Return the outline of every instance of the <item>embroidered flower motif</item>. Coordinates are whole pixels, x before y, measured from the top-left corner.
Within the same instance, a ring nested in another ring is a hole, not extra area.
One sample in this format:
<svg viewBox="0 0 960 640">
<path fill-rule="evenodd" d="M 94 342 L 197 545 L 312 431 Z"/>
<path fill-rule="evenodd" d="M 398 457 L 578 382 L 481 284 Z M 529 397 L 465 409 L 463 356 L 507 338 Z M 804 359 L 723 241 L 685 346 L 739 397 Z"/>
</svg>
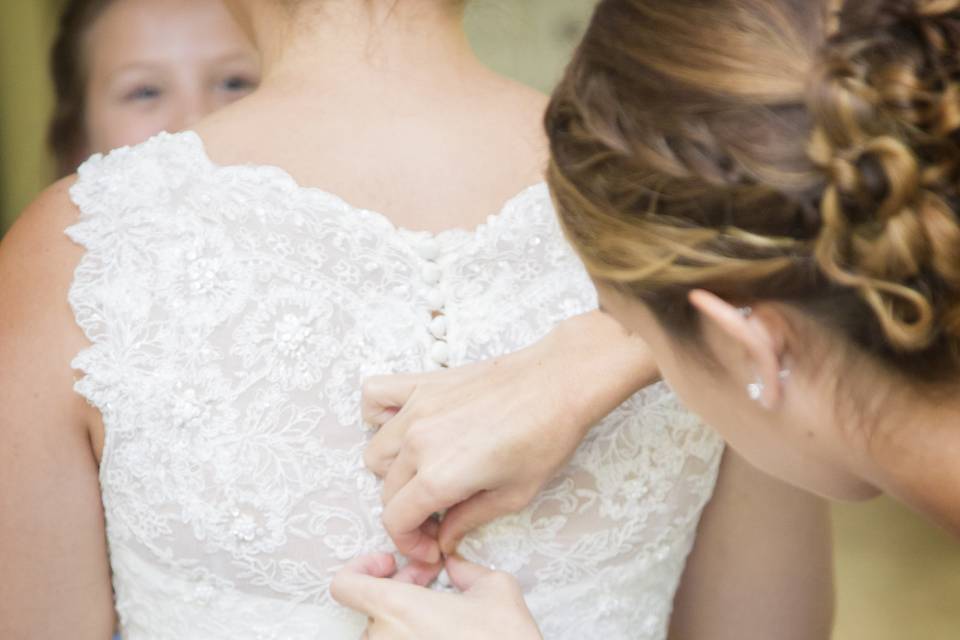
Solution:
<svg viewBox="0 0 960 640">
<path fill-rule="evenodd" d="M 338 354 L 341 348 L 332 320 L 334 312 L 333 305 L 323 297 L 287 289 L 270 294 L 241 324 L 235 334 L 235 344 L 231 353 L 242 358 L 243 367 L 253 370 L 264 370 L 267 380 L 278 383 L 285 389 L 307 389 L 317 384 Z"/>
<path fill-rule="evenodd" d="M 249 273 L 238 265 L 233 241 L 220 230 L 201 226 L 186 230 L 180 246 L 168 252 L 164 252 L 159 256 L 163 263 L 158 270 L 158 283 L 156 287 L 160 295 L 169 300 L 172 312 L 191 322 L 214 325 L 234 315 L 249 299 L 251 294 Z"/>
</svg>

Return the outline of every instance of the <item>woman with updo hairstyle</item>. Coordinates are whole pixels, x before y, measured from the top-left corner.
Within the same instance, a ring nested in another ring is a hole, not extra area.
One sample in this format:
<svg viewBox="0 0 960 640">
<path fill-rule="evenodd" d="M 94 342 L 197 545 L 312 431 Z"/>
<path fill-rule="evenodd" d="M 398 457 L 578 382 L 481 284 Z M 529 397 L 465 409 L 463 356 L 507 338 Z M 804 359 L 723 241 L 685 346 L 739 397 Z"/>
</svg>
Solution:
<svg viewBox="0 0 960 640">
<path fill-rule="evenodd" d="M 69 175 L 90 155 L 141 142 L 161 131 L 180 131 L 211 112 L 249 94 L 260 81 L 258 54 L 219 0 L 68 0 L 63 10 L 49 62 L 56 101 L 48 132 L 48 143 L 60 176 Z"/>
<path fill-rule="evenodd" d="M 960 534 L 960 468 L 957 464 L 960 355 L 960 3 L 947 0 L 878 0 L 847 2 L 835 20 L 807 2 L 724 0 L 706 6 L 692 1 L 601 2 L 587 38 L 555 96 L 547 118 L 553 153 L 550 181 L 564 227 L 598 285 L 606 310 L 648 342 L 664 375 L 682 398 L 754 464 L 799 486 L 835 499 L 861 499 L 885 491 Z M 701 38 L 707 24 L 714 37 Z"/>
<path fill-rule="evenodd" d="M 722 434 L 729 445 L 754 465 L 798 487 L 835 500 L 864 500 L 886 492 L 960 535 L 960 55 L 960 3 L 955 0 L 850 0 L 846 3 L 787 0 L 601 0 L 581 46 L 552 99 L 545 121 L 553 152 L 547 178 L 564 228 L 598 287 L 602 308 L 649 345 L 662 374 L 682 400 Z M 483 598 L 466 596 L 446 604 L 456 614 L 427 628 L 411 613 L 434 595 L 369 577 L 380 559 L 372 557 L 343 572 L 339 584 L 373 616 L 393 615 L 393 630 L 376 638 L 505 637 L 500 628 L 523 612 L 508 583 Z M 787 629 L 774 634 L 744 634 L 749 638 L 782 638 Z M 506 638 L 537 638 L 521 630 Z M 439 461 L 424 458 L 423 469 Z"/>
</svg>

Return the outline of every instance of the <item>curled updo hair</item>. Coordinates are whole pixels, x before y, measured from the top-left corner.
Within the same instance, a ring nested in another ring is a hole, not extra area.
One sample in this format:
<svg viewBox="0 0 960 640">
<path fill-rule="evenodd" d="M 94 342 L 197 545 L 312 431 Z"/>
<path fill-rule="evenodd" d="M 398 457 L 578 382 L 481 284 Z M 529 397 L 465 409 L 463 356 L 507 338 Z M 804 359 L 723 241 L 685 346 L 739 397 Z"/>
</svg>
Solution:
<svg viewBox="0 0 960 640">
<path fill-rule="evenodd" d="M 84 151 L 88 143 L 86 135 L 85 112 L 88 76 L 86 44 L 87 36 L 93 25 L 114 0 L 68 0 L 61 15 L 55 40 L 51 51 L 49 64 L 54 90 L 55 101 L 54 112 L 49 124 L 47 138 L 49 148 L 55 158 L 59 175 L 63 176 L 74 172 L 82 160 Z"/>
<path fill-rule="evenodd" d="M 766 300 L 790 303 L 903 373 L 931 382 L 950 380 L 960 368 L 960 0 L 849 0 L 845 6 L 826 0 L 601 0 L 584 40 L 553 97 L 546 120 L 553 156 L 548 175 L 564 228 L 593 276 L 646 303 L 670 331 L 694 333 L 699 323 L 687 297 L 690 290 L 701 287 L 737 304 Z"/>
</svg>

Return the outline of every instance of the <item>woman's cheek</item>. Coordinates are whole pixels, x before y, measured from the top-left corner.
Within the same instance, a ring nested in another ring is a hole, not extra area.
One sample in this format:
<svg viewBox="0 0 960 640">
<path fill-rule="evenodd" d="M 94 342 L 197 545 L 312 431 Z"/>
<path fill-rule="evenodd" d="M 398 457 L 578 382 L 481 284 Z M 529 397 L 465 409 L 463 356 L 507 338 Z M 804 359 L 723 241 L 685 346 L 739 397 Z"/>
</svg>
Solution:
<svg viewBox="0 0 960 640">
<path fill-rule="evenodd" d="M 217 90 L 215 94 L 210 101 L 214 106 L 214 111 L 229 105 L 247 96 L 255 89 L 251 87 L 247 89 L 230 91 Z"/>
</svg>

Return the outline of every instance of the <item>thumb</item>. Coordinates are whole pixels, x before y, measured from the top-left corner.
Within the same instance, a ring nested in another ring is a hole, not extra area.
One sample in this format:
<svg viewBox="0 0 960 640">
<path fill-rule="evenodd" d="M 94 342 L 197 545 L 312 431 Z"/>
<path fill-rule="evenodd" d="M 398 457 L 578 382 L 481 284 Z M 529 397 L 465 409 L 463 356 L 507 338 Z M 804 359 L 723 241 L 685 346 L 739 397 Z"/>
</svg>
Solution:
<svg viewBox="0 0 960 640">
<path fill-rule="evenodd" d="M 462 592 L 470 591 L 480 580 L 493 574 L 493 571 L 478 564 L 472 563 L 464 559 L 461 556 L 455 555 L 447 558 L 445 566 L 447 573 L 455 587 Z"/>
<path fill-rule="evenodd" d="M 455 555 L 462 539 L 473 530 L 490 522 L 512 511 L 509 505 L 505 504 L 503 494 L 497 491 L 488 491 L 479 493 L 449 509 L 443 517 L 437 538 L 441 551 L 447 555 Z"/>
<path fill-rule="evenodd" d="M 362 386 L 362 416 L 364 421 L 375 426 L 381 426 L 391 419 L 407 402 L 419 383 L 419 376 L 415 374 L 407 375 L 377 376 L 366 379 Z"/>
<path fill-rule="evenodd" d="M 383 552 L 381 553 L 373 553 L 356 558 L 344 566 L 340 571 L 343 572 L 369 576 L 375 578 L 389 578 L 396 572 L 397 568 L 396 559 L 393 554 Z"/>
<path fill-rule="evenodd" d="M 330 587 L 332 597 L 343 605 L 372 617 L 376 614 L 378 602 L 382 597 L 387 583 L 383 583 L 382 579 L 391 577 L 396 571 L 396 561 L 392 554 L 381 553 L 358 557 L 343 567 L 336 575 Z"/>
</svg>

